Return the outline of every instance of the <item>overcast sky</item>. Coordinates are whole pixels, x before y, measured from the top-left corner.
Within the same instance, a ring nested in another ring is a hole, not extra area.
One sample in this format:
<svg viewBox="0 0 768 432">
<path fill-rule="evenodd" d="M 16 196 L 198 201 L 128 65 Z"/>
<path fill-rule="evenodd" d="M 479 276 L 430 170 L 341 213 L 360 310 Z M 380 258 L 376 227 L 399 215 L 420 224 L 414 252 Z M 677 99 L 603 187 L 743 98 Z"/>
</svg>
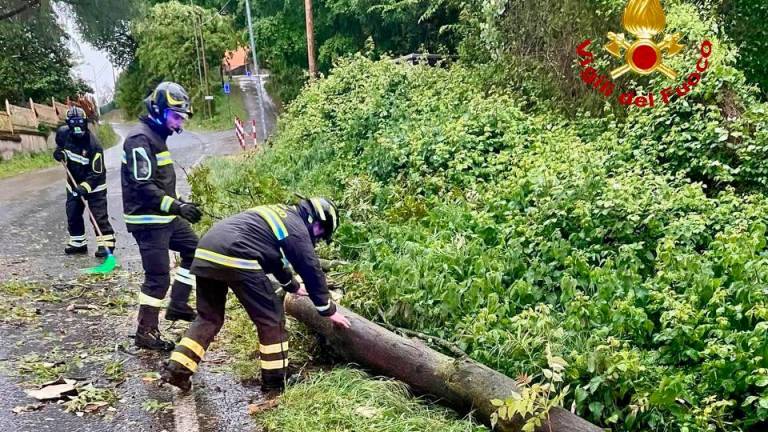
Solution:
<svg viewBox="0 0 768 432">
<path fill-rule="evenodd" d="M 91 86 L 96 94 L 99 104 L 102 105 L 112 100 L 114 93 L 113 71 L 112 66 L 105 52 L 97 49 L 84 40 L 77 28 L 76 21 L 70 5 L 58 2 L 52 4 L 57 14 L 57 19 L 60 26 L 71 38 L 66 44 L 72 53 L 72 59 L 76 67 L 72 69 L 74 74 L 81 78 Z M 115 70 L 115 76 L 119 71 Z"/>
</svg>

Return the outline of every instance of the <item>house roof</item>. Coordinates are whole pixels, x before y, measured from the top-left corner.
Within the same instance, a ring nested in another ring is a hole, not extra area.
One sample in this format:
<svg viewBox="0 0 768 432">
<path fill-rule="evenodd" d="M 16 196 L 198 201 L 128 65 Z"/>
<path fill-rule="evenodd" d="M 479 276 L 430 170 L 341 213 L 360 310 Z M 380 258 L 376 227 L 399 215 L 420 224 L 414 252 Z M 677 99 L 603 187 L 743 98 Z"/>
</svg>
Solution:
<svg viewBox="0 0 768 432">
<path fill-rule="evenodd" d="M 223 63 L 231 69 L 234 69 L 246 65 L 247 63 L 248 50 L 244 47 L 241 47 L 236 50 L 232 51 L 227 51 L 224 56 Z"/>
</svg>

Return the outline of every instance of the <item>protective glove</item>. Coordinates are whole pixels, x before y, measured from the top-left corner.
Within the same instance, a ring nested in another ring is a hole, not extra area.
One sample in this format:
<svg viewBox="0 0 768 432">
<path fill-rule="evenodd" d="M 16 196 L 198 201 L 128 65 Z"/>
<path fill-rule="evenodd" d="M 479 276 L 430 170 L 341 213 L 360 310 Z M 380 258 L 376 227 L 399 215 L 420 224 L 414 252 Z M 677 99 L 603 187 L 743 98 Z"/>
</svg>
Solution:
<svg viewBox="0 0 768 432">
<path fill-rule="evenodd" d="M 203 214 L 201 210 L 197 208 L 196 204 L 188 203 L 184 203 L 179 206 L 179 215 L 185 219 L 192 223 L 196 223 L 200 221 Z"/>
<path fill-rule="evenodd" d="M 56 161 L 61 162 L 65 160 L 65 154 L 62 148 L 56 148 L 53 153 L 53 157 Z"/>
<path fill-rule="evenodd" d="M 73 188 L 73 194 L 84 197 L 87 196 L 88 192 L 86 188 L 81 185 L 76 186 L 78 187 Z"/>
<path fill-rule="evenodd" d="M 294 294 L 299 294 L 299 292 L 303 287 L 303 285 L 298 281 L 294 278 L 293 278 L 287 283 L 282 285 L 283 288 L 286 292 Z M 305 290 L 303 295 L 307 295 Z"/>
</svg>

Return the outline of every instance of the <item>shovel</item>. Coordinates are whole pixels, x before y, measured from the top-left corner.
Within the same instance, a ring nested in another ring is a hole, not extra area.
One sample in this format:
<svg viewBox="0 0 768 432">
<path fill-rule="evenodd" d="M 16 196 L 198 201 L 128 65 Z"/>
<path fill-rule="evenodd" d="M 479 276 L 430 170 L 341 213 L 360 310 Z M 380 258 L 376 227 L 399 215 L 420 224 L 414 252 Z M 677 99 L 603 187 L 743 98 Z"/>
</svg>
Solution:
<svg viewBox="0 0 768 432">
<path fill-rule="evenodd" d="M 109 247 L 105 247 L 108 254 L 103 263 L 97 266 L 80 270 L 81 272 L 87 274 L 109 274 L 115 270 L 117 263 L 115 256 L 111 252 Z M 86 200 L 81 196 L 80 198 L 85 207 L 94 228 L 94 229 L 99 237 L 103 236 L 101 231 L 92 213 Z M 77 183 L 64 162 L 62 162 L 68 177 L 73 184 L 77 184 Z"/>
</svg>

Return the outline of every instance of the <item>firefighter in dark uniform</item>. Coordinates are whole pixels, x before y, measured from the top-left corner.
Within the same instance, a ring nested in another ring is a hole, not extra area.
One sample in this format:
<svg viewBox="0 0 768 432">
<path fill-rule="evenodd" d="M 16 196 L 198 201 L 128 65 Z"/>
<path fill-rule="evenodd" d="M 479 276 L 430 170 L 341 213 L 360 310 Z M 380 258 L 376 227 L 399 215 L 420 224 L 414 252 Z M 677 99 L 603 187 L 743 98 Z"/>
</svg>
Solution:
<svg viewBox="0 0 768 432">
<path fill-rule="evenodd" d="M 156 350 L 169 351 L 173 349 L 173 343 L 162 339 L 158 328 L 159 312 L 170 285 L 170 265 L 169 250 L 178 251 L 181 257 L 181 264 L 176 273 L 171 292 L 171 299 L 165 314 L 165 319 L 193 321 L 196 313 L 187 303 L 195 280 L 189 271 L 198 239 L 188 222 L 197 223 L 203 213 L 193 204 L 184 202 L 176 193 L 176 177 L 172 159 L 166 143 L 167 138 L 174 132 L 180 133 L 185 120 L 192 114 L 190 100 L 184 88 L 176 83 L 162 82 L 145 100 L 148 113 L 125 139 L 122 166 L 122 182 L 124 217 L 128 231 L 133 235 L 139 247 L 145 276 L 139 298 L 138 328 L 135 337 L 135 343 L 138 347 Z"/>
<path fill-rule="evenodd" d="M 346 328 L 351 324 L 336 308 L 330 297 L 324 274 L 313 247 L 320 238 L 329 242 L 338 224 L 337 208 L 328 200 L 321 197 L 301 200 L 297 206 L 274 205 L 257 207 L 218 222 L 202 237 L 191 269 L 197 280 L 197 317 L 175 349 L 162 373 L 164 381 L 185 390 L 191 387 L 190 377 L 196 370 L 208 346 L 224 324 L 226 295 L 230 287 L 258 330 L 262 386 L 263 390 L 278 390 L 283 388 L 287 377 L 288 345 L 283 305 L 266 274 L 271 272 L 288 293 L 308 294 L 320 315 L 327 317 L 336 325 Z M 289 263 L 303 280 L 306 289 L 293 277 Z"/>
<path fill-rule="evenodd" d="M 69 241 L 64 251 L 67 254 L 76 254 L 87 253 L 87 243 L 83 214 L 85 207 L 81 198 L 85 198 L 103 236 L 97 236 L 97 257 L 107 257 L 107 247 L 112 251 L 115 246 L 115 238 L 113 229 L 109 221 L 106 185 L 106 172 L 102 148 L 97 138 L 89 129 L 85 112 L 80 107 L 70 107 L 66 115 L 66 123 L 57 130 L 55 139 L 57 147 L 53 153 L 54 159 L 60 162 L 66 161 L 66 166 L 77 183 L 72 182 L 68 175 L 66 183 L 67 193 L 66 208 L 69 236 Z"/>
</svg>

